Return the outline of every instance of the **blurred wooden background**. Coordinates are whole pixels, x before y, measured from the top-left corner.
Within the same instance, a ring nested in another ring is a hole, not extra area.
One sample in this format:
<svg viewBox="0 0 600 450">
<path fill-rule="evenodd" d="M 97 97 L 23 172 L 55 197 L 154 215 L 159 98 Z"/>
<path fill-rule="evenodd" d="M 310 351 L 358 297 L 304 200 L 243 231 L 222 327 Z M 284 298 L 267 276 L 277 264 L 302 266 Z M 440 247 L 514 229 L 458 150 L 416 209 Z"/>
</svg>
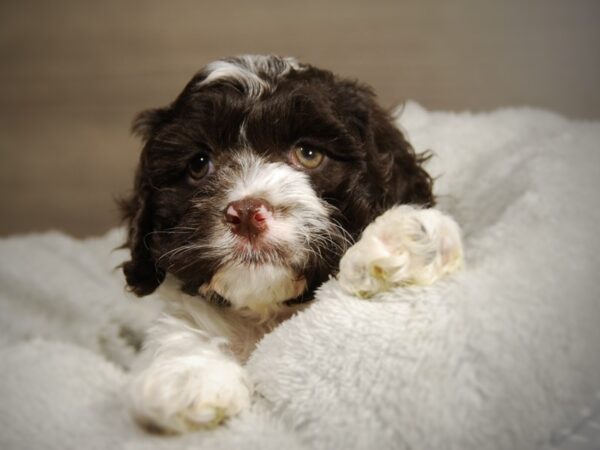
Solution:
<svg viewBox="0 0 600 450">
<path fill-rule="evenodd" d="M 590 0 L 406 1 L 309 0 L 298 2 L 270 1 L 162 1 L 4 0 L 0 7 L 0 235 L 55 228 L 80 236 L 101 233 L 119 222 L 113 198 L 129 191 L 140 145 L 129 134 L 129 122 L 138 109 L 169 103 L 198 68 L 216 57 L 246 53 L 273 53 L 296 56 L 302 60 L 373 84 L 383 105 L 390 106 L 411 98 L 432 109 L 481 111 L 507 105 L 528 105 L 552 109 L 573 118 L 600 119 L 600 1 Z"/>
</svg>

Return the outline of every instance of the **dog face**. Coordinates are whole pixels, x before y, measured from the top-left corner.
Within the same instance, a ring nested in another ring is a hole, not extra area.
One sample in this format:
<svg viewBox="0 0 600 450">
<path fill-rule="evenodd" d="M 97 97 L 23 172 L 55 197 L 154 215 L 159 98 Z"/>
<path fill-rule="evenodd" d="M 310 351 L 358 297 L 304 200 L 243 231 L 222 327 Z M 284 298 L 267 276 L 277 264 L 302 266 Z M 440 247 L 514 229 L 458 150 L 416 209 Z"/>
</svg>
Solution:
<svg viewBox="0 0 600 450">
<path fill-rule="evenodd" d="M 270 56 L 245 56 L 212 62 L 194 77 L 169 107 L 141 112 L 132 127 L 144 142 L 133 195 L 123 206 L 128 223 L 131 260 L 123 265 L 128 285 L 138 295 L 150 294 L 169 273 L 179 279 L 184 292 L 230 302 L 233 306 L 261 310 L 289 300 L 308 300 L 316 288 L 334 272 L 345 249 L 376 216 L 397 203 L 432 205 L 431 179 L 421 167 L 424 158 L 417 156 L 386 113 L 376 104 L 371 89 L 289 58 Z"/>
</svg>

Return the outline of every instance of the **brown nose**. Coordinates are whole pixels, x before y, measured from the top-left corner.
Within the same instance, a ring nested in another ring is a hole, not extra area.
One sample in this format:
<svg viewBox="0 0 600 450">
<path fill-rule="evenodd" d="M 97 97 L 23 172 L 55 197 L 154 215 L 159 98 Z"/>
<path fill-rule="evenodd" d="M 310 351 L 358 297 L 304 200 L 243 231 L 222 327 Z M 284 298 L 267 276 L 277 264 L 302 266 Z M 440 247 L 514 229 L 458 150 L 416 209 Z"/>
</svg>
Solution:
<svg viewBox="0 0 600 450">
<path fill-rule="evenodd" d="M 235 234 L 251 238 L 256 237 L 265 231 L 268 227 L 267 222 L 268 217 L 272 214 L 273 208 L 266 200 L 259 198 L 247 198 L 240 200 L 229 203 L 225 211 L 225 219 Z"/>
</svg>

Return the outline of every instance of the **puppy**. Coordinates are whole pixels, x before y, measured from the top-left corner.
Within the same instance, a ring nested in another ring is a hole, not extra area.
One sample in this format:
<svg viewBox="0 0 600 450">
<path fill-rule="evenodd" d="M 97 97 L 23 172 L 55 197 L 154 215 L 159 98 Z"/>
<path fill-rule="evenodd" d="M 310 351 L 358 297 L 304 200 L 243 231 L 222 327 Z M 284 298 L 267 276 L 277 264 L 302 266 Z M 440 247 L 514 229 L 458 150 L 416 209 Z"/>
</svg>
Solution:
<svg viewBox="0 0 600 450">
<path fill-rule="evenodd" d="M 425 157 L 416 154 L 386 112 L 378 106 L 371 88 L 290 58 L 271 56 L 242 56 L 212 62 L 195 75 L 171 105 L 139 113 L 132 127 L 144 142 L 132 197 L 123 204 L 129 227 L 128 245 L 132 258 L 122 266 L 129 288 L 140 297 L 151 293 L 164 283 L 169 310 L 152 329 L 131 384 L 131 399 L 134 415 L 142 424 L 171 433 L 213 425 L 249 406 L 252 387 L 242 365 L 262 336 L 312 298 L 316 288 L 337 271 L 341 256 L 375 218 L 396 204 L 433 206 L 432 180 L 422 167 Z M 425 211 L 411 209 L 417 217 Z"/>
</svg>

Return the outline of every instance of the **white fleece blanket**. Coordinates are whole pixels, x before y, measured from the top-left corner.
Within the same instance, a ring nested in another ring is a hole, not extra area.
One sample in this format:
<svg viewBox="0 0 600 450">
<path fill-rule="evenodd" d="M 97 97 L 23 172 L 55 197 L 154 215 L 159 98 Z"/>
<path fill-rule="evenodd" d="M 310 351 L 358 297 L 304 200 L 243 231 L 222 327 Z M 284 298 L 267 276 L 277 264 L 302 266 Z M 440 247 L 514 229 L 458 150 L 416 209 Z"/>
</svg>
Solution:
<svg viewBox="0 0 600 450">
<path fill-rule="evenodd" d="M 452 214 L 463 227 L 467 268 L 454 277 L 427 288 L 399 289 L 367 301 L 343 294 L 335 280 L 326 283 L 311 306 L 265 337 L 247 365 L 258 390 L 252 409 L 217 429 L 175 437 L 149 435 L 135 427 L 122 404 L 122 388 L 128 377 L 126 369 L 135 354 L 136 336 L 159 311 L 159 303 L 152 299 L 137 300 L 125 292 L 120 272 L 112 269 L 127 255 L 122 251 L 112 251 L 124 238 L 118 229 L 101 238 L 78 241 L 57 233 L 9 238 L 0 241 L 0 449 L 6 449 L 306 449 L 459 449 L 600 448 L 600 202 L 600 123 L 571 122 L 552 113 L 528 109 L 506 109 L 484 114 L 431 113 L 410 102 L 397 119 L 418 151 L 432 149 L 436 154 L 428 170 L 438 177 L 436 188 L 442 210 Z"/>
</svg>

